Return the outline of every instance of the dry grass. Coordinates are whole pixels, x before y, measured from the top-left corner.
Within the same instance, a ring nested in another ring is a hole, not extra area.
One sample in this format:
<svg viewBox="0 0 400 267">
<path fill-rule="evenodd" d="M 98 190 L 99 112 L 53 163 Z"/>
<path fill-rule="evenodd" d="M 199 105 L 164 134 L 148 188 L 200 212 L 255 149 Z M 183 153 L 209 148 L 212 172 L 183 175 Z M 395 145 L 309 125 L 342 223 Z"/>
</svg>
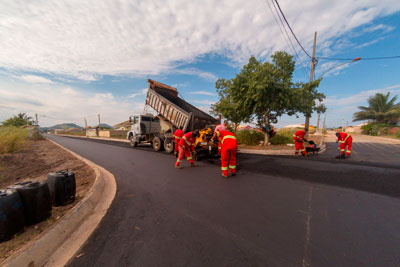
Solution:
<svg viewBox="0 0 400 267">
<path fill-rule="evenodd" d="M 9 153 L 11 153 L 17 151 L 26 141 L 28 136 L 28 132 L 24 129 L 19 128 L 15 127 L 0 127 L 0 154 Z"/>
</svg>

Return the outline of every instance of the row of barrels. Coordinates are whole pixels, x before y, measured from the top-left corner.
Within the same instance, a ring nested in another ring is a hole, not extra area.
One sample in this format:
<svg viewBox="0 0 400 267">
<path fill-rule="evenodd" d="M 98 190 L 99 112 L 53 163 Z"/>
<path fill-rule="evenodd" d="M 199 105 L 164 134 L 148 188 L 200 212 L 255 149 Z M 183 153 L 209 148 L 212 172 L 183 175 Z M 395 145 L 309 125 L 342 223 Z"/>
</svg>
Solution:
<svg viewBox="0 0 400 267">
<path fill-rule="evenodd" d="M 60 171 L 48 174 L 47 181 L 30 181 L 18 183 L 8 187 L 4 190 L 0 190 L 0 242 L 8 240 L 17 234 L 23 232 L 25 226 L 33 225 L 42 221 L 51 216 L 52 206 L 62 206 L 74 202 L 75 198 L 76 188 L 75 174 L 71 171 L 67 170 Z"/>
</svg>

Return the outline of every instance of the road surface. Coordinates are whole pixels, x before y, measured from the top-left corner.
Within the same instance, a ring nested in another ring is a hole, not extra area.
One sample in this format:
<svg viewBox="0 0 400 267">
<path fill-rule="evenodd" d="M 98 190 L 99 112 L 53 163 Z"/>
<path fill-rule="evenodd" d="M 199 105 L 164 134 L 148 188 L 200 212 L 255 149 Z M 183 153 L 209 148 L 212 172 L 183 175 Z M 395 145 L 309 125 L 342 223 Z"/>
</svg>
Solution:
<svg viewBox="0 0 400 267">
<path fill-rule="evenodd" d="M 118 187 L 114 202 L 98 228 L 69 266 L 400 266 L 400 260 L 400 185 L 400 169 L 398 165 L 385 162 L 366 162 L 358 160 L 356 156 L 349 161 L 332 159 L 329 152 L 313 158 L 239 155 L 239 175 L 229 180 L 221 179 L 216 160 L 202 160 L 197 168 L 189 168 L 186 161 L 182 170 L 173 169 L 174 157 L 165 153 L 154 152 L 148 148 L 131 149 L 125 144 L 54 136 L 48 137 L 75 152 L 104 167 L 115 175 Z M 395 154 L 400 147 L 390 146 Z"/>
</svg>

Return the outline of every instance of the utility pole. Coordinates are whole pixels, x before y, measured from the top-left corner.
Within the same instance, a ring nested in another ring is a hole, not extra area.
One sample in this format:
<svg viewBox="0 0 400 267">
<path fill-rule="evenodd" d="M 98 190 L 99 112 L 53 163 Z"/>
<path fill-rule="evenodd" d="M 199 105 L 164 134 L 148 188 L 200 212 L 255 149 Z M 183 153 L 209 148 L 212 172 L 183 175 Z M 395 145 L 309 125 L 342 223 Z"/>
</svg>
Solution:
<svg viewBox="0 0 400 267">
<path fill-rule="evenodd" d="M 326 112 L 324 115 L 323 125 L 323 129 L 326 129 L 326 123 L 325 125 L 326 119 Z"/>
<path fill-rule="evenodd" d="M 342 132 L 345 132 L 344 127 L 344 119 L 342 119 Z"/>
<path fill-rule="evenodd" d="M 85 125 L 85 129 L 87 129 L 88 128 L 87 123 L 86 117 L 85 119 L 84 117 Z"/>
<path fill-rule="evenodd" d="M 315 32 L 314 37 L 313 53 L 311 66 L 310 79 L 310 83 L 313 82 L 314 71 L 316 63 L 315 57 L 316 47 L 317 32 Z M 305 128 L 308 132 L 310 120 L 310 116 L 306 116 L 305 124 Z M 307 131 L 306 138 L 308 138 L 308 133 Z"/>
<path fill-rule="evenodd" d="M 100 114 L 98 114 L 98 118 L 99 126 L 99 128 L 101 123 L 100 120 Z"/>
<path fill-rule="evenodd" d="M 38 114 L 36 112 L 35 116 L 36 120 L 36 125 L 39 126 L 38 121 Z"/>
</svg>

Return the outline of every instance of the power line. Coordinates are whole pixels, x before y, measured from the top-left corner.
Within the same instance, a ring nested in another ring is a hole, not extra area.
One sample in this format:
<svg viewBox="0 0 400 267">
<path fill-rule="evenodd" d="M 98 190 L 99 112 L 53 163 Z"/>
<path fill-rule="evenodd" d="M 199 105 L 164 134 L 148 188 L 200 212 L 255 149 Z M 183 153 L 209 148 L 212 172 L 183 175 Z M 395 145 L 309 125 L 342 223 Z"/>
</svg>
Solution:
<svg viewBox="0 0 400 267">
<path fill-rule="evenodd" d="M 279 10 L 287 25 L 294 37 L 297 42 L 306 55 L 310 58 L 312 58 L 304 48 L 297 38 L 295 34 L 287 20 L 277 0 L 275 0 L 275 2 L 277 5 Z"/>
<path fill-rule="evenodd" d="M 360 60 L 382 60 L 389 59 L 400 58 L 400 54 L 399 56 L 395 56 L 377 57 L 361 57 Z M 355 58 L 340 58 L 322 57 L 317 57 L 320 59 L 332 60 L 345 61 L 352 60 Z"/>
<path fill-rule="evenodd" d="M 278 16 L 283 28 L 284 29 L 286 34 L 284 34 L 279 23 L 276 18 L 275 14 L 272 9 L 270 5 L 269 0 L 266 0 L 266 2 L 273 16 L 275 21 L 287 44 L 290 49 L 295 53 L 296 57 L 299 61 L 302 68 L 306 76 L 308 75 L 303 63 L 294 46 L 292 41 L 289 36 L 281 18 L 279 15 L 279 12 L 278 12 L 273 0 L 271 0 L 276 12 L 277 16 Z M 289 44 L 287 40 L 289 40 L 290 44 Z"/>
</svg>

